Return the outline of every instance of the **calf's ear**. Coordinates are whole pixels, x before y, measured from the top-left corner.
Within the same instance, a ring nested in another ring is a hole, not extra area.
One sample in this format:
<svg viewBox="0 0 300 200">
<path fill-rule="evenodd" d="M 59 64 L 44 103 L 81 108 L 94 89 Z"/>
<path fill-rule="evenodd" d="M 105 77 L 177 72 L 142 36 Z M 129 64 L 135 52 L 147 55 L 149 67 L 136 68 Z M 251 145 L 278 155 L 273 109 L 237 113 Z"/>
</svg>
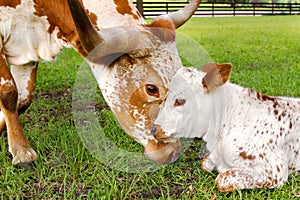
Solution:
<svg viewBox="0 0 300 200">
<path fill-rule="evenodd" d="M 219 87 L 226 83 L 229 80 L 231 71 L 232 69 L 232 64 L 230 63 L 224 63 L 220 64 L 216 63 L 208 63 L 201 69 L 202 71 L 207 73 L 205 76 L 202 80 L 202 84 L 205 89 L 206 87 L 207 93 L 210 93 L 217 89 Z"/>
</svg>

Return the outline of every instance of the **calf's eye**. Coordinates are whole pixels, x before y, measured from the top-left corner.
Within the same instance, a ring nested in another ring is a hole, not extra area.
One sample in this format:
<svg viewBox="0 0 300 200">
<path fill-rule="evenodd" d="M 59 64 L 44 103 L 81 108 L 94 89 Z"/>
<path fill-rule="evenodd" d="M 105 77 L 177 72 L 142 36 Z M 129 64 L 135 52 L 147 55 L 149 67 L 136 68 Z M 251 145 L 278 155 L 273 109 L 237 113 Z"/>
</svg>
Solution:
<svg viewBox="0 0 300 200">
<path fill-rule="evenodd" d="M 159 98 L 159 89 L 156 85 L 150 84 L 146 84 L 145 88 L 146 86 L 146 91 L 148 95 L 153 96 L 157 98 Z"/>
<path fill-rule="evenodd" d="M 186 103 L 186 99 L 176 99 L 174 103 L 174 107 L 181 106 L 185 104 Z"/>
</svg>

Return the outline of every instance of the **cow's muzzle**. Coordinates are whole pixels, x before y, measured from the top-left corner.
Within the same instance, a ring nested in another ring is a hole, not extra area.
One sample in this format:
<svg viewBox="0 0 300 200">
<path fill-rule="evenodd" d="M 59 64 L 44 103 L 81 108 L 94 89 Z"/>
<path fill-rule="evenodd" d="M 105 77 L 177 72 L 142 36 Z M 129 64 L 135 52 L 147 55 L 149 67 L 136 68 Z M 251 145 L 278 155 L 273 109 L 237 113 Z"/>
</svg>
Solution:
<svg viewBox="0 0 300 200">
<path fill-rule="evenodd" d="M 145 152 L 145 156 L 154 161 L 163 164 L 169 164 L 174 162 L 179 158 L 181 149 L 180 140 L 173 140 L 172 142 L 168 142 L 161 140 L 148 140 L 148 143 L 144 146 Z"/>
</svg>

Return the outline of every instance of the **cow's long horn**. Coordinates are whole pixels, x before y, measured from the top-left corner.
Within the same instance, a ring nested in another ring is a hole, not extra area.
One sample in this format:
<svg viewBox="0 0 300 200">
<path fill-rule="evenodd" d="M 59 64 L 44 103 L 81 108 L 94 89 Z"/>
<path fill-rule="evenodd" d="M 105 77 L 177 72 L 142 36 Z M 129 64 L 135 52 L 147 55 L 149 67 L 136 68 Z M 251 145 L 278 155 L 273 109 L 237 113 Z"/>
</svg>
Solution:
<svg viewBox="0 0 300 200">
<path fill-rule="evenodd" d="M 103 39 L 99 33 L 96 30 L 87 15 L 79 0 L 68 0 L 68 2 L 73 19 L 76 26 L 77 31 L 79 35 L 80 40 L 83 47 L 83 48 L 87 54 L 89 53 L 98 45 L 103 41 Z"/>
<path fill-rule="evenodd" d="M 201 1 L 202 0 L 191 0 L 190 3 L 180 10 L 177 11 L 166 15 L 162 15 L 156 18 L 155 20 L 164 19 L 168 19 L 172 21 L 176 29 L 182 25 L 190 18 L 191 18 L 194 13 L 197 9 Z"/>
</svg>

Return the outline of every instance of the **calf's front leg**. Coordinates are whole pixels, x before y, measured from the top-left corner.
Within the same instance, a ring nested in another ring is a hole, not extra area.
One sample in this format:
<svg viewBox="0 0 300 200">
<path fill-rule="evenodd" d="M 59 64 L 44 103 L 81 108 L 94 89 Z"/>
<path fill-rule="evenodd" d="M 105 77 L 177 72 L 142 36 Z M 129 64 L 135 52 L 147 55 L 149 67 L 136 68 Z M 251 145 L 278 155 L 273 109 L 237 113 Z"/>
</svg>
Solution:
<svg viewBox="0 0 300 200">
<path fill-rule="evenodd" d="M 29 162 L 36 160 L 37 156 L 36 152 L 32 149 L 28 140 L 24 134 L 23 130 L 19 121 L 17 105 L 18 99 L 18 93 L 16 85 L 12 75 L 9 70 L 7 64 L 4 54 L 3 48 L 1 48 L 0 59 L 0 107 L 4 117 L 5 123 L 6 121 L 8 139 L 9 151 L 12 155 L 13 159 L 12 163 L 15 164 Z"/>
</svg>

